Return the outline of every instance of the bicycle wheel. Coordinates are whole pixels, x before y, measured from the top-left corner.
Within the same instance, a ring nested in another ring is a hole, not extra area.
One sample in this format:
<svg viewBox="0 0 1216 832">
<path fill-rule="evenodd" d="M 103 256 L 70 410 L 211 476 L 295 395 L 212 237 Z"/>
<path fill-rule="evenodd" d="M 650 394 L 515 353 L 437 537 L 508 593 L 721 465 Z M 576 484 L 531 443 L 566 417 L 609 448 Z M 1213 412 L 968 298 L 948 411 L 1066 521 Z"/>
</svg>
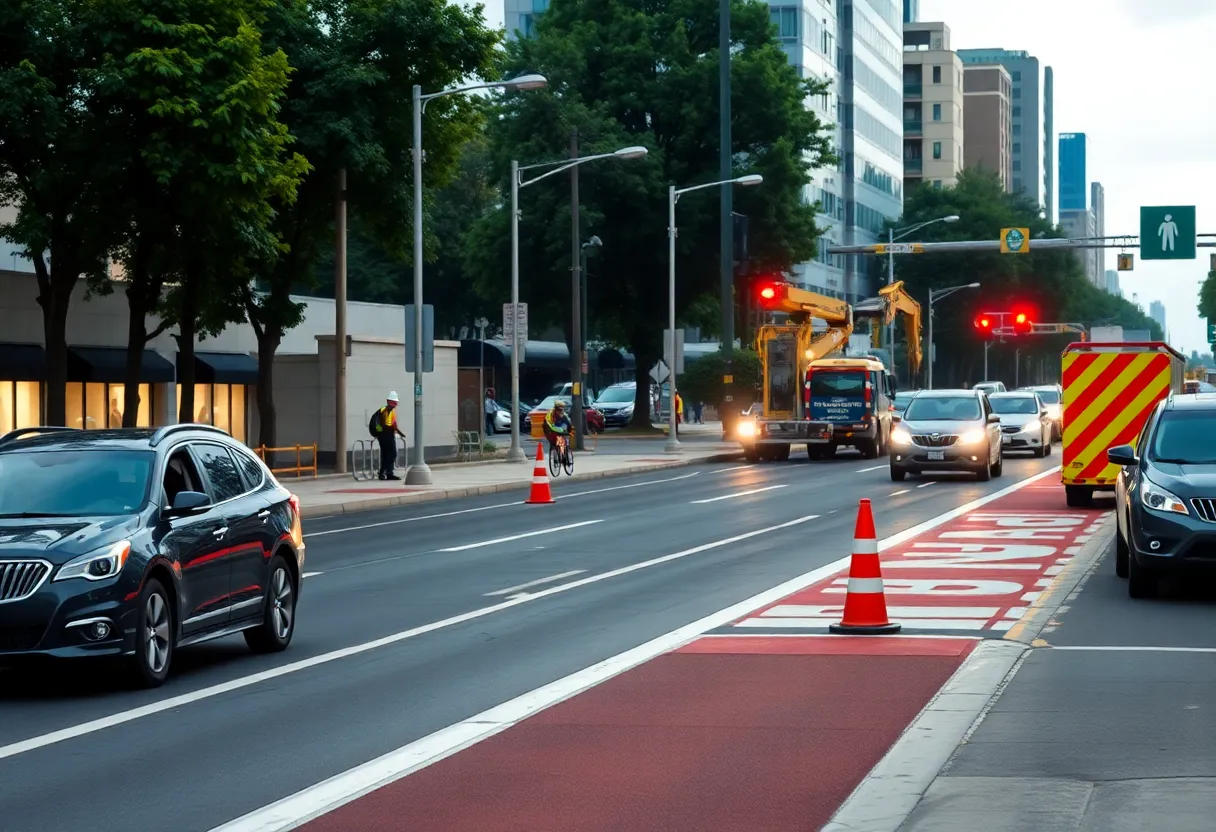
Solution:
<svg viewBox="0 0 1216 832">
<path fill-rule="evenodd" d="M 567 475 L 572 475 L 574 470 L 574 456 L 571 448 L 567 447 L 565 450 L 563 462 L 563 467 Z"/>
<path fill-rule="evenodd" d="M 558 448 L 555 446 L 550 448 L 548 463 L 551 477 L 555 478 L 560 474 L 561 468 L 561 454 Z"/>
</svg>

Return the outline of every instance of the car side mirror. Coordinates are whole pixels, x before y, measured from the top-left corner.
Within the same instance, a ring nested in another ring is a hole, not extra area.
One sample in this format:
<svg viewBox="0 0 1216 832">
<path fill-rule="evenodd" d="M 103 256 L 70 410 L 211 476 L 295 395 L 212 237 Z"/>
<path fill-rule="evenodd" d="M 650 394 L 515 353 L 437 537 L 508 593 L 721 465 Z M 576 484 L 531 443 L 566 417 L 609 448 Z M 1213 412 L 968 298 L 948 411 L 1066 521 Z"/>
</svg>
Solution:
<svg viewBox="0 0 1216 832">
<path fill-rule="evenodd" d="M 210 506 L 212 501 L 207 494 L 193 491 L 181 491 L 176 494 L 168 512 L 173 516 L 183 516 L 198 512 Z"/>
<path fill-rule="evenodd" d="M 1134 448 L 1130 445 L 1122 445 L 1109 448 L 1107 452 L 1107 456 L 1109 463 L 1125 467 L 1134 466 L 1138 464 L 1138 460 Z"/>
<path fill-rule="evenodd" d="M 987 416 L 987 423 L 990 424 L 996 423 L 1000 423 L 1000 415 L 992 413 Z"/>
<path fill-rule="evenodd" d="M 894 414 L 891 418 L 893 423 L 900 423 L 902 420 L 902 416 L 898 414 Z"/>
<path fill-rule="evenodd" d="M 1048 411 L 1046 409 L 1042 409 L 1039 413 L 1040 416 L 1046 416 L 1048 415 Z"/>
</svg>

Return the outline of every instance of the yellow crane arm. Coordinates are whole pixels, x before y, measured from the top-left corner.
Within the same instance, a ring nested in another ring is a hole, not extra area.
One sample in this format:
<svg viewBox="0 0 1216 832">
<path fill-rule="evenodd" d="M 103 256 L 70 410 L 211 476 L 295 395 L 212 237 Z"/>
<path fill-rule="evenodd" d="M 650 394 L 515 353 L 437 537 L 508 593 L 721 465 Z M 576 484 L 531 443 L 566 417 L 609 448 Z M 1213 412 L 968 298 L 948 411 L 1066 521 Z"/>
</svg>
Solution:
<svg viewBox="0 0 1216 832">
<path fill-rule="evenodd" d="M 770 287 L 775 296 L 765 298 L 765 308 L 771 311 L 783 313 L 797 317 L 821 320 L 832 326 L 852 326 L 852 311 L 846 301 L 817 293 L 786 284 Z"/>
<path fill-rule="evenodd" d="M 904 315 L 910 362 L 914 373 L 920 370 L 923 359 L 921 340 L 922 316 L 920 304 L 905 290 L 903 281 L 898 281 L 890 285 L 882 287 L 877 298 L 859 303 L 853 311 L 858 318 L 868 318 L 875 319 L 883 326 L 890 325 L 898 314 Z"/>
</svg>

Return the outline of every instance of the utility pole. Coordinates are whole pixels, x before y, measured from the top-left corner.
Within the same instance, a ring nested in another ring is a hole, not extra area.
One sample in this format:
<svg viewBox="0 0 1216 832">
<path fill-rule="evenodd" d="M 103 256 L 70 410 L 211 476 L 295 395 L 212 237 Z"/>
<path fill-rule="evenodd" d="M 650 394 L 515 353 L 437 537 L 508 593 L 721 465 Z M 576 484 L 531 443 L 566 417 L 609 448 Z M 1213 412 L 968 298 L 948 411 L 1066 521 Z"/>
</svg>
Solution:
<svg viewBox="0 0 1216 832">
<path fill-rule="evenodd" d="M 732 155 L 730 55 L 731 32 L 731 0 L 719 0 L 719 79 L 720 113 L 719 125 L 720 141 L 720 179 L 723 183 L 720 190 L 720 247 L 721 251 L 720 272 L 720 333 L 721 349 L 725 351 L 733 350 L 734 336 L 733 211 L 733 185 L 729 182 L 734 178 Z"/>
<path fill-rule="evenodd" d="M 347 473 L 347 282 L 346 169 L 342 168 L 338 172 L 335 218 L 335 267 L 334 278 L 335 300 L 335 339 L 334 343 L 335 357 L 335 434 L 336 472 Z"/>
<path fill-rule="evenodd" d="M 571 283 L 572 303 L 570 353 L 570 375 L 572 387 L 572 423 L 575 428 L 575 450 L 581 451 L 585 450 L 584 436 L 585 432 L 581 369 L 582 343 L 580 299 L 581 279 L 581 246 L 579 191 L 579 165 L 571 166 Z M 579 158 L 578 128 L 571 131 L 570 146 L 570 158 L 574 160 Z"/>
</svg>

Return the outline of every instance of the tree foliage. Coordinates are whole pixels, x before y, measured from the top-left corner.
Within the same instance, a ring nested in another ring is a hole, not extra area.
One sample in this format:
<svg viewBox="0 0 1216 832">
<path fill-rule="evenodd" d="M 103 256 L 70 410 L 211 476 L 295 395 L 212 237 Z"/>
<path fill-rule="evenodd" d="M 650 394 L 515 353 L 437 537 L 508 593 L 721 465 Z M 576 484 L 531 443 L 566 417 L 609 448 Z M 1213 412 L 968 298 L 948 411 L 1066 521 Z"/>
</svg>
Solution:
<svg viewBox="0 0 1216 832">
<path fill-rule="evenodd" d="M 978 382 L 983 372 L 983 351 L 972 322 L 978 313 L 1006 311 L 1019 302 L 1037 309 L 1039 321 L 1149 329 L 1160 339 L 1160 328 L 1135 305 L 1088 282 L 1076 251 L 1035 249 L 1034 238 L 1063 236 L 1039 216 L 1039 208 L 1021 195 L 1005 193 L 996 174 L 981 170 L 964 170 L 955 187 L 940 189 L 922 186 L 908 194 L 899 226 L 908 226 L 950 215 L 959 215 L 959 222 L 930 224 L 914 235 L 917 242 L 997 239 L 1002 227 L 1030 227 L 1031 237 L 1029 253 L 1003 255 L 998 252 L 945 252 L 895 257 L 896 278 L 905 282 L 927 315 L 929 290 L 980 282 L 981 288 L 961 291 L 935 303 L 934 338 L 937 356 L 934 373 L 935 386 Z M 1060 349 L 1078 336 L 1061 335 L 1014 339 L 990 347 L 988 376 L 1012 383 L 1015 377 L 1028 384 L 1027 372 L 1042 366 L 1046 381 L 1058 379 Z M 1021 369 L 1015 373 L 1014 360 L 1021 360 Z"/>
<path fill-rule="evenodd" d="M 505 95 L 490 126 L 491 154 L 502 176 L 513 157 L 525 165 L 567 158 L 571 131 L 578 130 L 581 156 L 642 144 L 650 151 L 644 160 L 592 162 L 579 168 L 581 232 L 601 237 L 597 284 L 589 289 L 591 328 L 604 339 L 625 345 L 637 358 L 639 383 L 635 422 L 648 425 L 650 405 L 645 374 L 659 355 L 666 318 L 668 183 L 683 187 L 718 179 L 718 5 L 712 0 L 677 0 L 663 5 L 637 0 L 555 0 L 537 24 L 535 37 L 508 43 L 508 74 L 539 71 L 549 79 L 548 90 Z M 736 190 L 734 209 L 750 217 L 752 259 L 761 269 L 784 270 L 815 255 L 814 208 L 801 199 L 812 169 L 831 163 L 829 136 L 807 100 L 824 89 L 817 81 L 802 81 L 774 39 L 767 5 L 737 1 L 732 8 L 732 140 L 736 174 L 761 173 L 766 181 L 759 187 Z M 570 323 L 570 180 L 563 174 L 521 189 L 521 297 L 528 302 L 531 324 Z M 718 198 L 709 190 L 683 197 L 677 211 L 678 308 L 681 321 L 704 317 L 705 297 L 718 292 Z M 478 224 L 468 239 L 468 262 L 486 299 L 508 297 L 510 276 L 509 183 L 503 182 L 501 207 Z"/>
<path fill-rule="evenodd" d="M 1216 270 L 1209 272 L 1200 287 L 1198 309 L 1199 315 L 1209 321 L 1216 322 Z"/>
</svg>

